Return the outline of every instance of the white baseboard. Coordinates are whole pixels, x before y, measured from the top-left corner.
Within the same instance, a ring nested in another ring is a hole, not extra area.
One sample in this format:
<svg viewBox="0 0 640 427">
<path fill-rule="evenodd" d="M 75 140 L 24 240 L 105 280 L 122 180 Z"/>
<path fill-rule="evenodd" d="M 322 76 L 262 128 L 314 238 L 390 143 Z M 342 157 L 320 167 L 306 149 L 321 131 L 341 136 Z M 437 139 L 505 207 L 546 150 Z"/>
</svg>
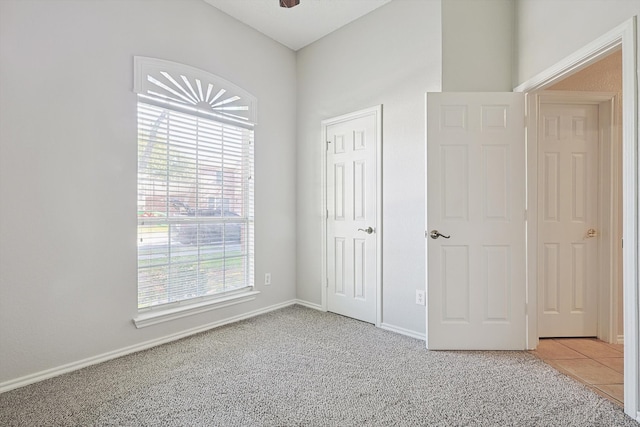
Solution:
<svg viewBox="0 0 640 427">
<path fill-rule="evenodd" d="M 380 328 L 386 330 L 418 339 L 426 342 L 426 334 L 419 333 L 414 331 L 384 323 L 380 324 Z"/>
<path fill-rule="evenodd" d="M 617 344 L 624 344 L 624 335 L 618 335 L 616 341 Z"/>
<path fill-rule="evenodd" d="M 302 305 L 302 306 L 321 311 L 325 312 L 325 311 L 321 305 L 313 303 L 298 299 L 296 299 L 294 304 Z"/>
<path fill-rule="evenodd" d="M 228 324 L 253 317 L 299 303 L 297 300 L 291 300 L 221 320 L 174 334 L 141 343 L 116 350 L 81 360 L 0 383 L 0 393 L 2 393 L 51 378 L 90 366 L 170 342 Z"/>
<path fill-rule="evenodd" d="M 384 323 L 380 324 L 380 328 L 386 330 L 396 333 L 404 335 L 424 341 L 426 340 L 426 335 L 413 331 L 403 328 L 391 325 Z M 326 312 L 321 305 L 297 299 L 295 303 L 303 306 L 321 311 Z"/>
<path fill-rule="evenodd" d="M 404 335 L 424 341 L 426 340 L 426 335 L 413 331 L 403 328 L 383 323 L 380 326 L 380 328 L 392 332 Z M 297 299 L 296 304 L 321 311 L 326 312 L 321 305 Z"/>
</svg>

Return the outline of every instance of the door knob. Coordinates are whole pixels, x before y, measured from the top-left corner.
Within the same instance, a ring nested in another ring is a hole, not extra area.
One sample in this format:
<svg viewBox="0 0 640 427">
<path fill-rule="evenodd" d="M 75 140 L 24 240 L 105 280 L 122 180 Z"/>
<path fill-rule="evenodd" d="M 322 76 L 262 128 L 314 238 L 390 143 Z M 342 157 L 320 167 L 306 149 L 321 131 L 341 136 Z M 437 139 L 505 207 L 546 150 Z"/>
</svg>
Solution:
<svg viewBox="0 0 640 427">
<path fill-rule="evenodd" d="M 440 237 L 442 237 L 446 239 L 448 239 L 451 237 L 442 234 L 437 230 L 432 230 L 429 234 L 429 236 L 433 239 L 437 239 Z"/>
<path fill-rule="evenodd" d="M 359 228 L 358 231 L 360 231 L 364 232 L 368 234 L 372 234 L 374 231 L 374 229 L 373 228 L 369 226 L 368 228 L 364 229 Z"/>
<path fill-rule="evenodd" d="M 597 237 L 598 233 L 596 229 L 592 228 L 590 228 L 587 232 L 586 237 L 589 238 Z"/>
</svg>

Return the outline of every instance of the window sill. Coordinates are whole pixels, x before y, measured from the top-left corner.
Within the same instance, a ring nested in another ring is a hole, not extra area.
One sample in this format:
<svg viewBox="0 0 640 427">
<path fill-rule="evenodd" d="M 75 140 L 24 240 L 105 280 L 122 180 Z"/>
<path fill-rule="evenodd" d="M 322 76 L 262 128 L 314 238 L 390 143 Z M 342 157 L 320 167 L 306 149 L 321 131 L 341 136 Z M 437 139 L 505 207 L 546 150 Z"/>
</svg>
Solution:
<svg viewBox="0 0 640 427">
<path fill-rule="evenodd" d="M 253 300 L 261 292 L 257 291 L 250 291 L 242 293 L 228 296 L 217 299 L 198 302 L 181 306 L 148 311 L 138 315 L 132 320 L 138 329 L 173 320 L 221 308 Z"/>
</svg>

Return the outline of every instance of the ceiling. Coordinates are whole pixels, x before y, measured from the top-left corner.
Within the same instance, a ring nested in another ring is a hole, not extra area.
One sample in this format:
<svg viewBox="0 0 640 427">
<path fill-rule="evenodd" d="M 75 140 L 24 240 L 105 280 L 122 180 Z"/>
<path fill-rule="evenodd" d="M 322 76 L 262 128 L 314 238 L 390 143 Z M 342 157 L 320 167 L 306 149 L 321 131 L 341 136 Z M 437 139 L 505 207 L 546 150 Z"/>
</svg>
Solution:
<svg viewBox="0 0 640 427">
<path fill-rule="evenodd" d="M 298 50 L 387 3 L 392 0 L 301 0 L 298 6 L 288 9 L 279 7 L 279 0 L 203 0 L 207 3 L 221 10 L 227 14 L 250 26 L 271 38 L 294 50 Z"/>
</svg>

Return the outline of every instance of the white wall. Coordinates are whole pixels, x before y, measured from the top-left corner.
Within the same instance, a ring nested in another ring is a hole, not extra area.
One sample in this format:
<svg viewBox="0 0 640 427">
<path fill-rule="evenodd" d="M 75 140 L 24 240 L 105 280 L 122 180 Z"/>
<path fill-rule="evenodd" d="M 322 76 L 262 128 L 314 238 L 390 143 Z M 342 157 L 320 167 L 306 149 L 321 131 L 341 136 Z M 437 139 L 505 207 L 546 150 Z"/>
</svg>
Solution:
<svg viewBox="0 0 640 427">
<path fill-rule="evenodd" d="M 297 297 L 315 304 L 321 304 L 321 144 L 321 120 L 383 103 L 383 323 L 402 328 L 421 334 L 425 333 L 425 308 L 415 304 L 415 290 L 425 287 L 425 252 L 424 229 L 425 207 L 425 138 L 424 93 L 441 90 L 441 24 L 440 1 L 396 0 L 380 8 L 298 52 L 298 133 L 297 242 L 298 252 Z"/>
<path fill-rule="evenodd" d="M 640 13 L 640 0 L 516 0 L 517 40 L 518 51 L 514 68 L 514 87 L 538 74 L 632 17 Z"/>
<path fill-rule="evenodd" d="M 512 75 L 513 32 L 514 0 L 442 0 L 442 90 L 448 92 L 485 91 L 510 92 Z"/>
<path fill-rule="evenodd" d="M 0 383 L 247 312 L 295 298 L 295 87 L 296 73 L 294 53 L 199 0 L 161 1 L 129 0 L 99 1 L 1 0 L 0 13 Z M 137 312 L 136 271 L 136 96 L 132 91 L 133 55 L 149 56 L 180 62 L 212 72 L 244 88 L 259 98 L 259 124 L 256 131 L 256 281 L 259 285 L 265 272 L 272 272 L 273 286 L 257 288 L 263 292 L 254 301 L 138 330 L 131 323 Z"/>
</svg>

